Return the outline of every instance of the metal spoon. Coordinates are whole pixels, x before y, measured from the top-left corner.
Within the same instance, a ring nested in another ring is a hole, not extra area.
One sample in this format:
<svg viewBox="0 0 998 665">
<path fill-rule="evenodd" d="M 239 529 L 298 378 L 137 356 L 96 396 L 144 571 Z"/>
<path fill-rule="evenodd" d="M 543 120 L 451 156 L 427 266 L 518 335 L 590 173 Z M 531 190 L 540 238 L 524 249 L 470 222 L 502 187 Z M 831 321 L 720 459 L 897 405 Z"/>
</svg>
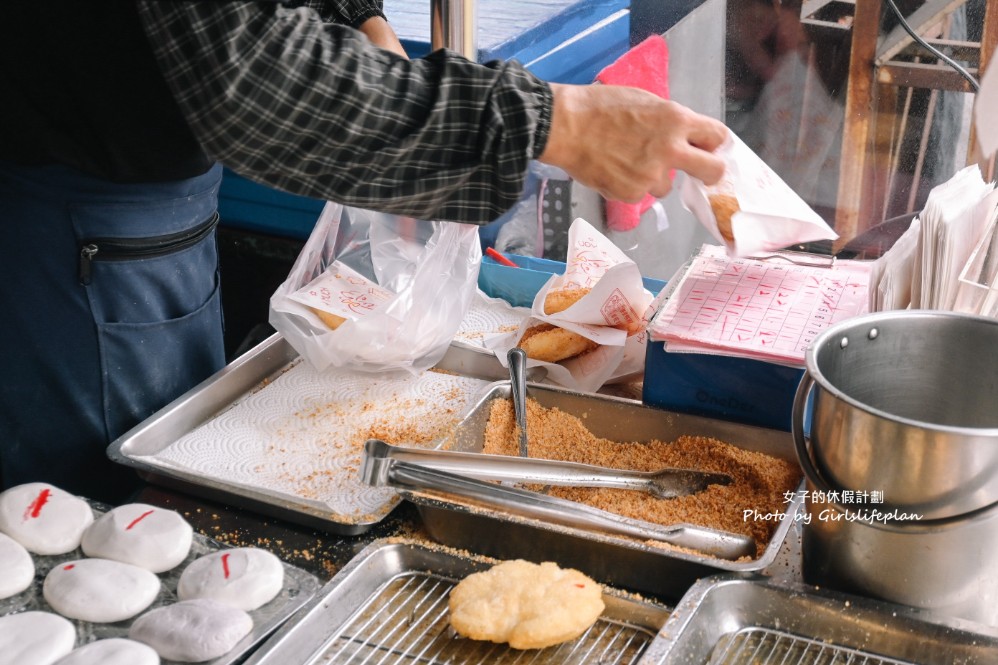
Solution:
<svg viewBox="0 0 998 665">
<path fill-rule="evenodd" d="M 368 440 L 365 450 L 364 475 L 379 475 L 378 465 L 388 467 L 392 461 L 405 462 L 482 480 L 509 481 L 563 486 L 604 487 L 645 491 L 659 498 L 667 499 L 696 493 L 713 484 L 727 485 L 733 479 L 725 474 L 694 470 L 669 468 L 651 472 L 630 471 L 562 461 L 463 452 L 416 449 L 397 447 L 378 440 Z"/>
<path fill-rule="evenodd" d="M 524 458 L 528 457 L 527 428 L 526 399 L 526 353 L 522 348 L 514 347 L 508 351 L 507 358 L 511 384 L 511 392 L 516 423 L 519 431 L 519 455 Z"/>
</svg>

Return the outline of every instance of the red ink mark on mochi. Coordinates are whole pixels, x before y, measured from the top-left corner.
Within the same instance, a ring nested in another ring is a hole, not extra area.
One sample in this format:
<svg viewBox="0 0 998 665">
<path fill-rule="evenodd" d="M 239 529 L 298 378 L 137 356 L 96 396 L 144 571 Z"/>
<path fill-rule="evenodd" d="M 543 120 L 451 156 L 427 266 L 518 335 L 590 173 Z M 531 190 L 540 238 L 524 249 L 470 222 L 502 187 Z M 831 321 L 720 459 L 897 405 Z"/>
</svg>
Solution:
<svg viewBox="0 0 998 665">
<path fill-rule="evenodd" d="M 64 565 L 63 570 L 68 571 L 73 569 L 74 567 L 75 569 L 75 564 L 69 564 L 65 566 Z"/>
<path fill-rule="evenodd" d="M 135 519 L 127 526 L 125 530 L 130 530 L 134 527 L 141 521 L 148 516 L 155 512 L 154 510 L 149 510 L 144 513 Z"/>
<path fill-rule="evenodd" d="M 38 518 L 43 508 L 47 503 L 51 496 L 51 491 L 47 488 L 42 490 L 26 509 L 24 516 L 25 521 L 31 518 Z"/>
<path fill-rule="evenodd" d="M 222 567 L 223 565 L 224 578 L 227 579 L 230 577 L 230 571 L 228 563 L 228 559 L 230 555 L 229 553 L 226 553 L 221 556 Z"/>
<path fill-rule="evenodd" d="M 583 584 L 577 583 L 573 586 L 575 586 L 579 588 L 585 588 L 585 585 Z"/>
</svg>

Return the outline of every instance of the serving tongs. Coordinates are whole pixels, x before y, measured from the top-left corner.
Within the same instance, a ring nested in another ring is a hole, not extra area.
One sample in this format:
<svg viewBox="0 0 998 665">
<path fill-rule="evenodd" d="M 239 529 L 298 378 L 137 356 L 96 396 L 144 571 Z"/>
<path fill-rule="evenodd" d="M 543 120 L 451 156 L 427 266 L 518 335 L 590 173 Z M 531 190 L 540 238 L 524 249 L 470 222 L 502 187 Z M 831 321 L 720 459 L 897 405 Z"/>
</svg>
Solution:
<svg viewBox="0 0 998 665">
<path fill-rule="evenodd" d="M 393 459 L 483 480 L 577 487 L 602 487 L 644 491 L 658 498 L 669 499 L 700 492 L 715 484 L 726 485 L 733 479 L 726 474 L 687 469 L 669 468 L 648 472 L 610 468 L 565 461 L 465 452 L 405 448 L 391 445 L 379 440 L 369 440 L 366 451 L 368 456 L 377 459 Z"/>
<path fill-rule="evenodd" d="M 361 472 L 362 480 L 371 486 L 388 486 L 415 491 L 438 491 L 481 505 L 492 507 L 509 514 L 592 531 L 627 536 L 641 540 L 659 541 L 729 560 L 756 555 L 755 540 L 749 536 L 686 524 L 661 526 L 612 514 L 586 505 L 527 490 L 501 485 L 481 478 L 501 479 L 552 484 L 565 478 L 564 474 L 537 475 L 526 470 L 553 465 L 561 469 L 567 463 L 502 456 L 399 448 L 375 439 L 367 440 Z M 500 476 L 494 472 L 504 462 L 517 474 Z M 490 462 L 481 460 L 495 460 L 496 469 L 485 469 Z M 575 481 L 564 484 L 580 485 Z"/>
</svg>

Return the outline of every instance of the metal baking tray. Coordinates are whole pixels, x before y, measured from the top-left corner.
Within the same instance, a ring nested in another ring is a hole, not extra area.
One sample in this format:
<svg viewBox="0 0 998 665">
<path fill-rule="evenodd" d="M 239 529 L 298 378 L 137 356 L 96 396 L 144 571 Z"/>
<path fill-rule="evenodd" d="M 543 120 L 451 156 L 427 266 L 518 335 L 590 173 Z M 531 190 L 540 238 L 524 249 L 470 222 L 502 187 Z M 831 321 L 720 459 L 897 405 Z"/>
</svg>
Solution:
<svg viewBox="0 0 998 665">
<path fill-rule="evenodd" d="M 272 601 L 249 613 L 253 621 L 253 630 L 226 654 L 210 661 L 204 661 L 203 665 L 230 665 L 242 661 L 250 651 L 311 600 L 320 587 L 318 579 L 307 571 L 284 563 L 284 585 L 281 591 Z M 35 578 L 31 586 L 19 594 L 0 600 L 0 616 L 34 610 L 54 612 L 45 600 L 42 591 L 44 580 L 49 571 L 61 564 L 86 557 L 78 547 L 72 552 L 61 555 L 46 556 L 31 554 L 36 570 Z M 182 572 L 191 562 L 200 557 L 229 547 L 195 532 L 190 553 L 184 561 L 172 570 L 159 574 L 162 584 L 161 592 L 148 610 L 177 602 L 176 589 Z M 126 637 L 133 618 L 125 621 L 105 624 L 71 620 L 77 631 L 77 647 L 100 639 Z M 90 501 L 96 519 L 108 510 L 110 506 Z M 162 660 L 163 665 L 180 665 L 174 661 Z"/>
<path fill-rule="evenodd" d="M 371 543 L 318 592 L 312 602 L 268 640 L 249 659 L 245 665 L 346 665 L 352 663 L 378 663 L 444 665 L 523 663 L 564 665 L 636 663 L 670 615 L 667 607 L 611 589 L 604 589 L 605 611 L 592 628 L 576 640 L 540 650 L 519 651 L 503 645 L 460 638 L 448 627 L 447 600 L 450 589 L 463 577 L 494 565 L 497 561 L 419 541 L 385 539 Z"/>
<path fill-rule="evenodd" d="M 340 535 L 357 535 L 368 531 L 401 501 L 392 491 L 374 498 L 380 501 L 377 510 L 365 510 L 347 520 L 335 515 L 320 502 L 267 490 L 250 483 L 237 483 L 153 461 L 151 457 L 275 380 L 300 360 L 298 354 L 281 335 L 275 334 L 235 360 L 217 373 L 172 402 L 110 444 L 106 452 L 113 461 L 134 468 L 144 480 L 198 496 Z M 495 356 L 453 344 L 437 368 L 456 374 L 490 381 L 508 375 Z"/>
<path fill-rule="evenodd" d="M 762 555 L 751 561 L 729 561 L 696 553 L 653 546 L 628 538 L 588 531 L 515 515 L 490 506 L 470 503 L 441 493 L 405 489 L 400 494 L 416 505 L 428 534 L 435 540 L 453 547 L 469 549 L 501 559 L 555 560 L 611 585 L 656 596 L 675 603 L 698 578 L 722 572 L 757 573 L 774 563 L 801 507 L 803 492 L 798 492 L 786 508 L 773 535 Z M 762 452 L 797 464 L 790 433 L 668 411 L 644 405 L 635 400 L 571 391 L 552 386 L 529 383 L 527 396 L 544 405 L 584 418 L 585 425 L 595 436 L 621 442 L 640 442 L 655 439 L 670 441 L 681 435 L 711 436 L 741 448 Z M 510 398 L 510 385 L 496 382 L 491 386 L 458 427 L 449 446 L 456 450 L 481 452 L 492 400 Z"/>
<path fill-rule="evenodd" d="M 993 629 L 951 619 L 944 619 L 924 611 L 770 578 L 721 575 L 698 581 L 678 605 L 655 642 L 646 652 L 641 665 L 854 665 L 984 665 L 998 662 L 998 638 Z"/>
</svg>

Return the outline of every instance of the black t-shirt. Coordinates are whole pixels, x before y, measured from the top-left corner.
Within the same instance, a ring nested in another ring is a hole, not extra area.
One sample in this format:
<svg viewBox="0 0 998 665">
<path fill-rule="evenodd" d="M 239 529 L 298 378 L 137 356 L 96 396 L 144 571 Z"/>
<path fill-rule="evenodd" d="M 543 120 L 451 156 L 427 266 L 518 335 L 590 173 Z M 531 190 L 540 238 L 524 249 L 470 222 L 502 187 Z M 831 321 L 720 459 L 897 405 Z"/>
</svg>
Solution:
<svg viewBox="0 0 998 665">
<path fill-rule="evenodd" d="M 204 173 L 212 164 L 186 124 L 162 77 L 130 0 L 58 0 L 47 2 L 7 2 L 0 26 L 0 160 L 29 165 L 63 164 L 114 182 L 151 182 L 184 179 Z"/>
</svg>

